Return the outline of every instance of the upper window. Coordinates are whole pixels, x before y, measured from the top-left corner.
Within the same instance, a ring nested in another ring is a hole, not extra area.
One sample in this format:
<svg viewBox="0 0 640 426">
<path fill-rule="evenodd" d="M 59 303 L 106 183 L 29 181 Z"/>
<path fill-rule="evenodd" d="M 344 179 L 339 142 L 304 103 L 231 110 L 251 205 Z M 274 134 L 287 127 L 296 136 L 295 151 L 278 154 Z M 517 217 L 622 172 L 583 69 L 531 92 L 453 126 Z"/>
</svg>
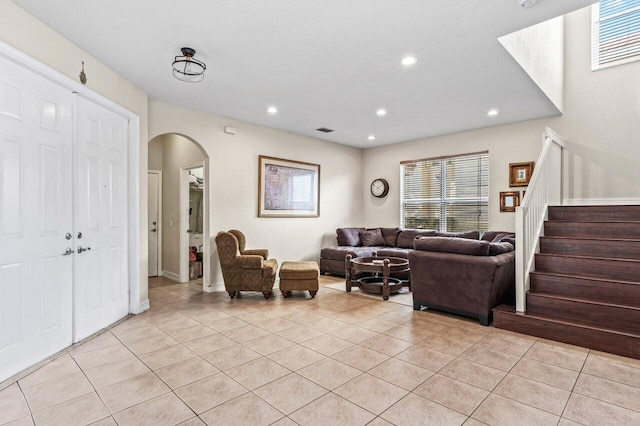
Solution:
<svg viewBox="0 0 640 426">
<path fill-rule="evenodd" d="M 640 60 L 640 0 L 602 0 L 593 6 L 592 53 L 592 69 L 598 69 L 630 62 Z"/>
<path fill-rule="evenodd" d="M 445 232 L 456 232 L 472 230 L 486 231 L 488 227 L 488 219 L 489 169 L 488 152 L 451 157 L 443 157 L 401 162 L 401 227 L 406 228 L 434 229 Z"/>
</svg>

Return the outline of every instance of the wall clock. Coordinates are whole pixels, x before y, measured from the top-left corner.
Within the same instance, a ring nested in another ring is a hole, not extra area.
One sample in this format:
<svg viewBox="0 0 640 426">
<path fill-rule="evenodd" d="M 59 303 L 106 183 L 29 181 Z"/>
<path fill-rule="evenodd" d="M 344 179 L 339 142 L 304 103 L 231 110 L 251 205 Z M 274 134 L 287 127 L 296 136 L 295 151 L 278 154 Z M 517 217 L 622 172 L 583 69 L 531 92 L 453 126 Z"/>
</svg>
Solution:
<svg viewBox="0 0 640 426">
<path fill-rule="evenodd" d="M 389 190 L 389 185 L 386 179 L 379 178 L 372 181 L 370 189 L 372 195 L 378 198 L 383 198 L 388 194 Z"/>
</svg>

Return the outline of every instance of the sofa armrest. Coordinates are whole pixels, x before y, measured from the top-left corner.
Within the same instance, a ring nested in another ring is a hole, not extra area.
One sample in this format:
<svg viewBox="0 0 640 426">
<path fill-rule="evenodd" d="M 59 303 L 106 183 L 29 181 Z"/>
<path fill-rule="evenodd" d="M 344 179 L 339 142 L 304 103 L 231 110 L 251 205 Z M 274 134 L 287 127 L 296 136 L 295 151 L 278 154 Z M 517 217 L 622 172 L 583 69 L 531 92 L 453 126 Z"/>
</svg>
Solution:
<svg viewBox="0 0 640 426">
<path fill-rule="evenodd" d="M 257 255 L 261 256 L 264 260 L 268 259 L 269 255 L 268 249 L 249 249 L 243 251 L 242 255 Z"/>
<path fill-rule="evenodd" d="M 263 257 L 258 255 L 240 255 L 235 258 L 236 265 L 244 269 L 263 269 Z"/>
</svg>

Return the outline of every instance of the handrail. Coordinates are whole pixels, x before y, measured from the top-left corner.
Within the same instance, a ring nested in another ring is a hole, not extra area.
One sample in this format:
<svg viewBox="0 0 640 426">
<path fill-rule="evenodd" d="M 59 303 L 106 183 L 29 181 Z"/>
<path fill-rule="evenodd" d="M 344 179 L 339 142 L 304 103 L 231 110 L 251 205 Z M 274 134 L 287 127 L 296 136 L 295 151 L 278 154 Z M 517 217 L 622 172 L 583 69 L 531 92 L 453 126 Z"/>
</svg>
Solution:
<svg viewBox="0 0 640 426">
<path fill-rule="evenodd" d="M 526 312 L 526 294 L 530 286 L 529 274 L 534 264 L 535 255 L 539 250 L 539 239 L 543 232 L 543 225 L 547 217 L 547 211 L 549 206 L 562 204 L 562 151 L 565 143 L 558 135 L 547 127 L 542 136 L 543 147 L 536 164 L 524 198 L 520 206 L 516 208 L 515 224 L 516 236 L 516 262 L 515 266 L 516 290 L 516 312 Z"/>
</svg>

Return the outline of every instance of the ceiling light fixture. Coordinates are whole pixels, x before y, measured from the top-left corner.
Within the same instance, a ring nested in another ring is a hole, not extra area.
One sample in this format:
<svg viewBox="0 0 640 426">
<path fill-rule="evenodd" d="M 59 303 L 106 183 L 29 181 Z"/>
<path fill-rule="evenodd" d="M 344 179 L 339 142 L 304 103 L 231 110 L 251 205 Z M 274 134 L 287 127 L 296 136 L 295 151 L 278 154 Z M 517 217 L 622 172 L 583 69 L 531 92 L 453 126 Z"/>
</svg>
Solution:
<svg viewBox="0 0 640 426">
<path fill-rule="evenodd" d="M 374 135 L 369 135 L 368 138 L 368 140 L 372 141 L 376 139 Z"/>
<path fill-rule="evenodd" d="M 384 116 L 388 113 L 387 112 L 385 109 L 381 108 L 377 110 L 376 113 L 379 116 Z"/>
<path fill-rule="evenodd" d="M 417 63 L 417 58 L 412 56 L 406 56 L 408 57 L 404 57 L 401 62 L 403 66 L 409 66 L 413 65 Z"/>
<path fill-rule="evenodd" d="M 271 106 L 267 108 L 267 112 L 271 114 L 275 114 L 279 111 L 278 110 L 276 107 L 272 106 Z"/>
<path fill-rule="evenodd" d="M 176 56 L 172 65 L 173 71 L 173 76 L 177 79 L 185 82 L 194 83 L 202 81 L 204 77 L 204 73 L 206 69 L 206 65 L 204 63 L 192 58 L 196 53 L 194 49 L 188 47 L 184 47 L 180 50 L 184 56 Z"/>
<path fill-rule="evenodd" d="M 536 4 L 537 0 L 518 0 L 518 4 L 523 7 L 527 8 L 532 6 Z"/>
<path fill-rule="evenodd" d="M 496 109 L 492 109 L 487 112 L 487 116 L 492 117 L 497 116 L 499 113 L 500 112 Z"/>
</svg>

